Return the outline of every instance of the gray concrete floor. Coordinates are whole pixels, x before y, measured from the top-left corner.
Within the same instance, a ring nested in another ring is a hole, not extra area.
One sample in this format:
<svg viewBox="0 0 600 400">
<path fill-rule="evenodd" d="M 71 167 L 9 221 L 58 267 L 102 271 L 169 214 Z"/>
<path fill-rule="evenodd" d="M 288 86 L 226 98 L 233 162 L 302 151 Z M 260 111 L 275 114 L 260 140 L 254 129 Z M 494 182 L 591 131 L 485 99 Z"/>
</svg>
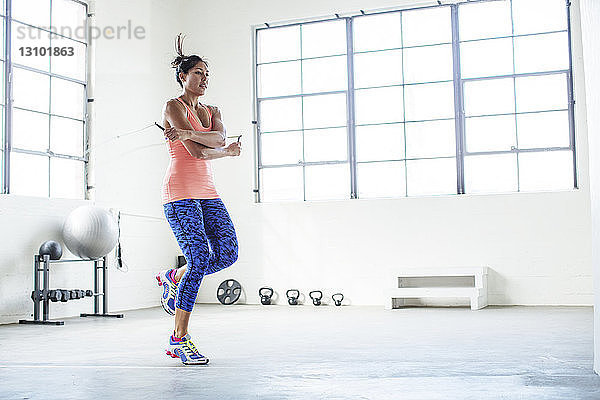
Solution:
<svg viewBox="0 0 600 400">
<path fill-rule="evenodd" d="M 67 319 L 64 326 L 3 325 L 0 329 L 0 399 L 261 399 L 536 399 L 600 399 L 600 378 L 592 372 L 592 307 L 491 307 L 478 311 L 462 308 L 409 308 L 387 311 L 380 307 L 249 306 L 197 305 L 192 317 L 190 330 L 198 347 L 212 360 L 208 366 L 184 366 L 164 354 L 163 348 L 172 328 L 172 319 L 159 308 L 125 312 L 125 319 Z"/>
</svg>

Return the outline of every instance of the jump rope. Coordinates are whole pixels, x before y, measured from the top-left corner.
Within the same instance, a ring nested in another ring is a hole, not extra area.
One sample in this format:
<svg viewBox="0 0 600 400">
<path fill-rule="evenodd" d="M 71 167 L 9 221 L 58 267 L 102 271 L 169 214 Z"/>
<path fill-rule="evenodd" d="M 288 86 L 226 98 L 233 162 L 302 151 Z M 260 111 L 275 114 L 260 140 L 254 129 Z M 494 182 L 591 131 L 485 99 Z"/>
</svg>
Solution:
<svg viewBox="0 0 600 400">
<path fill-rule="evenodd" d="M 152 123 L 154 124 L 150 124 L 142 128 L 132 131 L 121 134 L 111 138 L 95 146 L 88 148 L 84 153 L 84 157 L 88 155 L 92 150 L 95 150 L 115 140 L 132 135 L 140 133 L 150 128 L 155 126 L 159 128 L 164 132 L 166 129 L 156 122 Z M 234 136 L 227 136 L 227 139 L 238 139 L 236 140 L 239 144 L 242 135 L 236 135 Z M 141 147 L 143 148 L 163 145 L 165 143 L 156 143 Z"/>
</svg>

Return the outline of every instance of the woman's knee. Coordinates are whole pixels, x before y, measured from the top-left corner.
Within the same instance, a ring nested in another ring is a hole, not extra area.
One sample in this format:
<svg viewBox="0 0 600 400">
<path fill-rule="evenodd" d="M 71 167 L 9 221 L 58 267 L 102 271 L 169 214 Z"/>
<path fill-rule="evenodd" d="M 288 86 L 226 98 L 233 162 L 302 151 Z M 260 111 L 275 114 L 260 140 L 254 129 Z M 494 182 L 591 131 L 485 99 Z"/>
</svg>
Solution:
<svg viewBox="0 0 600 400">
<path fill-rule="evenodd" d="M 206 273 L 211 274 L 217 272 L 221 270 L 229 267 L 237 261 L 238 257 L 238 251 L 237 247 L 236 247 L 226 252 L 221 251 L 215 261 L 212 267 L 207 270 Z"/>
<path fill-rule="evenodd" d="M 236 247 L 225 253 L 221 253 L 217 264 L 218 264 L 217 268 L 219 269 L 223 269 L 228 267 L 232 265 L 237 261 L 238 257 L 238 251 L 237 247 Z"/>
</svg>

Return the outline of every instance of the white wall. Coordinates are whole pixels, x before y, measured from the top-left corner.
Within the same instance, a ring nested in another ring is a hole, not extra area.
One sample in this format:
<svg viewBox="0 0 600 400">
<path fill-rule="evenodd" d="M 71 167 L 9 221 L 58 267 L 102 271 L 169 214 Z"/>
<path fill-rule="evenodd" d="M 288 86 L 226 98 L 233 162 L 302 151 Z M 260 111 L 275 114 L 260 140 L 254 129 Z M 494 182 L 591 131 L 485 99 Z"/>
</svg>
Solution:
<svg viewBox="0 0 600 400">
<path fill-rule="evenodd" d="M 600 19 L 600 2 L 592 0 L 582 0 L 581 4 L 583 43 L 584 51 L 586 55 L 584 59 L 586 87 L 586 99 L 589 147 L 591 208 L 592 214 L 592 245 L 595 295 L 594 304 L 594 370 L 600 374 L 600 295 L 598 291 L 600 287 L 600 116 L 597 111 L 600 107 L 600 77 L 598 73 L 600 69 L 600 57 L 598 51 L 600 44 L 600 28 L 597 23 Z"/>
<path fill-rule="evenodd" d="M 381 304 L 381 279 L 386 268 L 395 266 L 488 265 L 495 271 L 490 277 L 492 304 L 592 304 L 592 289 L 586 123 L 582 109 L 583 78 L 580 39 L 576 51 L 577 132 L 580 189 L 571 192 L 438 197 L 275 204 L 253 203 L 252 100 L 252 25 L 264 22 L 329 15 L 338 12 L 399 6 L 403 1 L 370 1 L 367 8 L 362 1 L 231 0 L 223 3 L 192 0 L 134 0 L 130 1 L 102 0 L 96 7 L 95 23 L 99 26 L 132 24 L 146 27 L 146 40 L 97 40 L 96 49 L 95 99 L 92 110 L 96 144 L 105 143 L 95 151 L 95 197 L 97 204 L 156 219 L 123 215 L 123 256 L 130 269 L 126 274 L 111 268 L 110 307 L 113 311 L 158 305 L 158 293 L 153 281 L 154 272 L 173 263 L 179 250 L 162 213 L 159 190 L 168 159 L 161 141 L 160 131 L 151 129 L 139 134 L 113 139 L 120 134 L 141 128 L 158 119 L 164 100 L 179 93 L 170 65 L 176 32 L 187 32 L 186 51 L 209 57 L 212 78 L 206 101 L 221 106 L 229 134 L 245 133 L 243 157 L 214 161 L 218 187 L 236 225 L 240 241 L 240 259 L 233 267 L 205 279 L 198 301 L 214 303 L 216 286 L 224 279 L 234 277 L 244 285 L 249 302 L 258 302 L 257 289 L 268 284 L 283 294 L 287 288 L 343 291 L 353 304 Z M 60 240 L 60 228 L 66 214 L 83 202 L 0 195 L 0 323 L 14 322 L 31 314 L 32 257 L 41 242 L 48 239 Z M 91 288 L 91 267 L 63 265 L 52 271 L 52 287 Z M 52 305 L 52 318 L 61 318 L 89 310 L 91 300 Z"/>
<path fill-rule="evenodd" d="M 230 134 L 245 133 L 244 154 L 240 159 L 215 160 L 216 182 L 236 224 L 240 240 L 240 260 L 231 268 L 205 280 L 198 300 L 205 302 L 214 301 L 214 289 L 223 278 L 234 277 L 241 281 L 253 302 L 258 302 L 257 289 L 263 285 L 270 285 L 283 294 L 287 288 L 295 287 L 305 291 L 320 288 L 329 293 L 340 289 L 356 304 L 382 304 L 382 278 L 387 268 L 397 266 L 487 265 L 494 271 L 490 278 L 490 299 L 493 304 L 548 304 L 591 305 L 592 289 L 586 127 L 583 111 L 577 107 L 577 134 L 580 189 L 568 192 L 469 196 L 449 196 L 384 200 L 367 200 L 274 204 L 253 204 L 254 162 L 252 137 L 252 26 L 268 22 L 284 21 L 402 5 L 402 1 L 306 1 L 257 0 L 251 1 L 201 2 L 186 0 L 185 32 L 189 35 L 186 50 L 207 57 L 210 63 L 211 82 L 205 102 L 219 105 Z M 583 90 L 580 40 L 576 39 L 575 53 L 577 94 Z M 580 29 L 575 25 L 576 38 Z"/>
</svg>

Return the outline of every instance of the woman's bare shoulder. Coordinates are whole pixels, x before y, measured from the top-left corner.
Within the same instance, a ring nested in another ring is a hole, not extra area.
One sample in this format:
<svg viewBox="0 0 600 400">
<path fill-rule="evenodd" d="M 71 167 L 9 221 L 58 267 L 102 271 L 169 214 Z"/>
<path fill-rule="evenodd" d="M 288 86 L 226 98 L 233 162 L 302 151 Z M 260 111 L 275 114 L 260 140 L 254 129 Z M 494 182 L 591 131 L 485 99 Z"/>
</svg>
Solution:
<svg viewBox="0 0 600 400">
<path fill-rule="evenodd" d="M 184 106 L 175 98 L 173 98 L 166 101 L 163 106 L 163 113 L 167 112 L 184 111 Z"/>
<path fill-rule="evenodd" d="M 220 113 L 220 109 L 215 105 L 212 105 L 204 104 L 210 111 L 213 115 L 217 113 Z"/>
</svg>

